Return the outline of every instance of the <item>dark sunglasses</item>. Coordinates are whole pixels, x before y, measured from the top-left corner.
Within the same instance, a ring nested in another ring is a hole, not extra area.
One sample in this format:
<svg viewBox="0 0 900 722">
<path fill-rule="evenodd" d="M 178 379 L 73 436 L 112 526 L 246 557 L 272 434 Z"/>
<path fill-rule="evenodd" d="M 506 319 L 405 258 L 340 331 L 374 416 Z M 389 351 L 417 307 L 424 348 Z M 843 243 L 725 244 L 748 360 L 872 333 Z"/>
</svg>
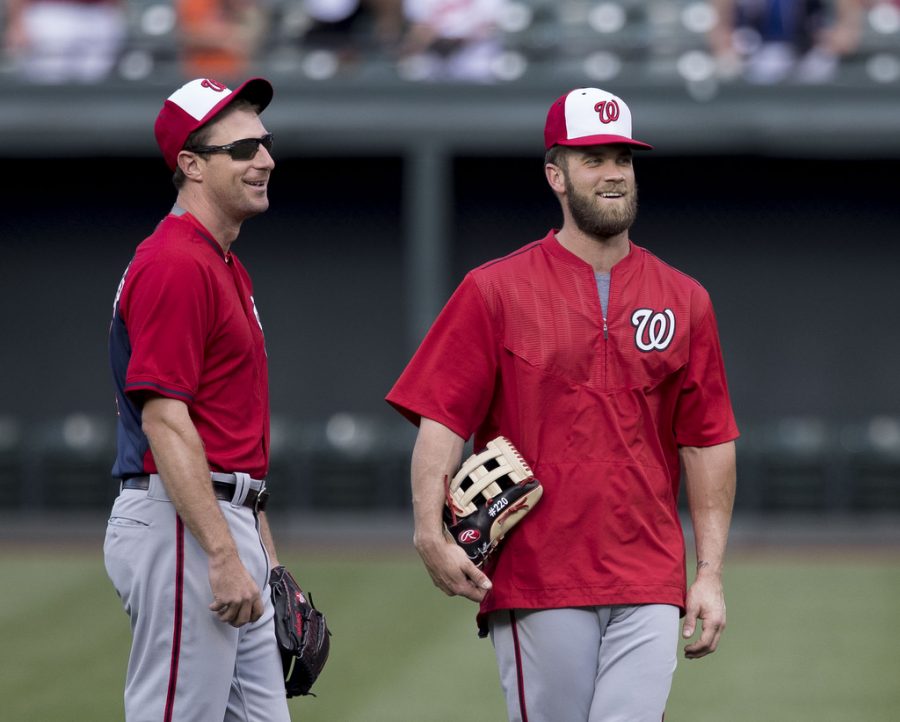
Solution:
<svg viewBox="0 0 900 722">
<path fill-rule="evenodd" d="M 228 153 L 232 160 L 241 161 L 252 160 L 256 155 L 261 144 L 269 153 L 273 146 L 273 134 L 269 133 L 260 138 L 251 138 L 241 139 L 228 144 L 215 146 L 211 145 L 191 146 L 183 148 L 185 150 L 201 154 L 222 152 Z"/>
</svg>

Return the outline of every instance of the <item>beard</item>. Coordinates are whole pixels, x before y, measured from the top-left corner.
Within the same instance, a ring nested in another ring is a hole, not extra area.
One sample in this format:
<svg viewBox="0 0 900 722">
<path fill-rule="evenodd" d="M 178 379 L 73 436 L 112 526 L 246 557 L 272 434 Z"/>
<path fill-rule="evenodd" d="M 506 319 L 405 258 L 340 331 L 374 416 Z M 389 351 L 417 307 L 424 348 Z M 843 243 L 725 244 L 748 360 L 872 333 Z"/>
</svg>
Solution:
<svg viewBox="0 0 900 722">
<path fill-rule="evenodd" d="M 579 194 L 576 190 L 567 175 L 565 181 L 567 202 L 572 218 L 579 230 L 588 235 L 600 238 L 609 238 L 628 230 L 633 224 L 636 218 L 638 205 L 637 196 L 637 186 L 635 185 L 625 198 L 626 203 L 608 208 L 599 207 L 595 195 Z"/>
</svg>

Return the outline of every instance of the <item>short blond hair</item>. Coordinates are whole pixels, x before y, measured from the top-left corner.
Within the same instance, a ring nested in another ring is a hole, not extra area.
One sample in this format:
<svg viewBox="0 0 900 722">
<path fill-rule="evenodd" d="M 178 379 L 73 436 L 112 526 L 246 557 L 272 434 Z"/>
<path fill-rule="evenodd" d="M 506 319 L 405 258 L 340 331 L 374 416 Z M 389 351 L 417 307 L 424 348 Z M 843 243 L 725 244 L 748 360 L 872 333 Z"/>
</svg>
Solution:
<svg viewBox="0 0 900 722">
<path fill-rule="evenodd" d="M 565 171 L 567 168 L 567 162 L 569 149 L 565 146 L 558 145 L 554 145 L 546 151 L 545 158 L 545 164 L 552 164 L 561 168 Z"/>
</svg>

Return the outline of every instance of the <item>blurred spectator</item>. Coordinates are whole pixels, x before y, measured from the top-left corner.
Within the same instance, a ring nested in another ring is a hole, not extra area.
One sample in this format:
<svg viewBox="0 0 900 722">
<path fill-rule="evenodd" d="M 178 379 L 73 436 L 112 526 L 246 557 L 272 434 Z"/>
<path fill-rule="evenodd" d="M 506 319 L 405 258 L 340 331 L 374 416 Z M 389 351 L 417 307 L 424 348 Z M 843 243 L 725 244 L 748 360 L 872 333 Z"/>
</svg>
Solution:
<svg viewBox="0 0 900 722">
<path fill-rule="evenodd" d="M 401 53 L 409 75 L 421 80 L 444 80 L 488 82 L 495 78 L 494 64 L 503 49 L 498 23 L 506 5 L 506 0 L 404 0 L 404 13 L 409 25 Z"/>
<path fill-rule="evenodd" d="M 229 83 L 244 77 L 255 57 L 267 27 L 267 14 L 262 0 L 175 0 L 180 35 L 182 70 L 185 77 L 207 77 Z"/>
<path fill-rule="evenodd" d="M 5 51 L 22 77 L 30 82 L 53 84 L 72 82 L 91 83 L 105 79 L 115 66 L 126 38 L 126 23 L 125 0 L 7 0 L 6 24 L 4 41 Z"/>
<path fill-rule="evenodd" d="M 750 82 L 763 84 L 791 80 L 804 83 L 824 83 L 832 79 L 841 59 L 855 51 L 859 43 L 862 30 L 863 0 L 835 0 L 830 3 L 823 0 L 713 0 L 719 17 L 711 35 L 712 48 L 726 74 L 741 75 Z"/>
<path fill-rule="evenodd" d="M 403 27 L 402 0 L 304 0 L 303 6 L 312 24 L 303 36 L 303 46 L 310 51 L 326 51 L 334 54 L 340 63 L 356 61 L 358 54 L 383 51 L 392 52 L 402 35 Z"/>
</svg>

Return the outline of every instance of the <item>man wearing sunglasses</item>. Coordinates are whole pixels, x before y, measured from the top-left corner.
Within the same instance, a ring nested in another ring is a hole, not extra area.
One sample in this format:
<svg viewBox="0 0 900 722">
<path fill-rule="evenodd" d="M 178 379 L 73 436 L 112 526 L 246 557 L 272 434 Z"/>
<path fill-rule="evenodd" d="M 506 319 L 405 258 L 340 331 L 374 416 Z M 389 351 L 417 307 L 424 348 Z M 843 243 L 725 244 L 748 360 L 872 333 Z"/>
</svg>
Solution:
<svg viewBox="0 0 900 722">
<path fill-rule="evenodd" d="M 268 588 L 269 572 L 278 562 L 264 509 L 269 496 L 265 486 L 269 449 L 269 401 L 265 340 L 248 273 L 231 250 L 244 221 L 268 209 L 267 185 L 273 168 L 272 137 L 258 116 L 272 100 L 273 88 L 266 79 L 252 78 L 233 90 L 209 79 L 192 80 L 165 100 L 155 123 L 155 135 L 178 192 L 175 206 L 137 250 L 118 287 L 110 333 L 110 354 L 118 405 L 118 451 L 113 473 L 121 485 L 107 529 L 104 551 L 107 571 L 132 623 L 133 639 L 125 690 L 126 721 L 288 721 L 289 716 Z"/>
</svg>

